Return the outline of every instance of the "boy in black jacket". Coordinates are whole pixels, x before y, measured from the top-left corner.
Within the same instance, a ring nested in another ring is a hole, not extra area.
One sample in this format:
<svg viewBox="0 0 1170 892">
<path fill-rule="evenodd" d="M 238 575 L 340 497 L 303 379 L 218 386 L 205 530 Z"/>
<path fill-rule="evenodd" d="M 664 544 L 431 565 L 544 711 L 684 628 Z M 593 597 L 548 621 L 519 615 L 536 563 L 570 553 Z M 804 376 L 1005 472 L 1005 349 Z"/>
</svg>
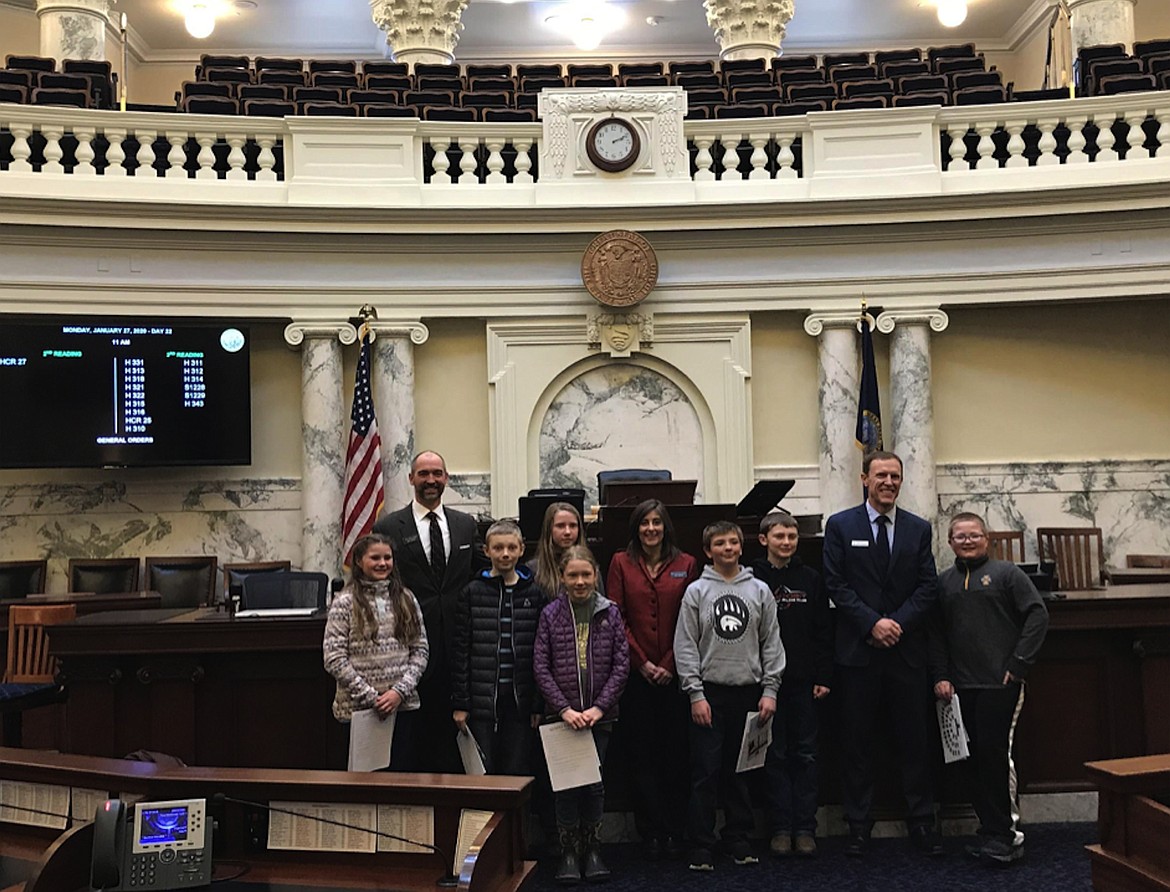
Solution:
<svg viewBox="0 0 1170 892">
<path fill-rule="evenodd" d="M 535 732 L 543 707 L 533 676 L 532 660 L 538 620 L 547 598 L 533 580 L 531 571 L 518 564 L 525 546 L 520 528 L 511 521 L 499 521 L 488 529 L 484 548 L 493 565 L 467 584 L 457 603 L 452 666 L 452 702 L 454 722 L 461 732 L 469 729 L 480 748 L 488 774 L 532 775 Z"/>
<path fill-rule="evenodd" d="M 828 695 L 833 669 L 833 642 L 829 606 L 820 575 L 794 554 L 799 540 L 796 520 L 784 512 L 772 512 L 762 519 L 759 537 L 768 554 L 751 565 L 755 576 L 769 586 L 775 595 L 781 636 L 788 662 L 773 724 L 773 740 L 767 756 L 768 814 L 772 835 L 770 847 L 774 855 L 786 856 L 794 852 L 804 856 L 814 856 L 818 792 L 816 762 L 818 725 L 816 701 Z"/>
</svg>

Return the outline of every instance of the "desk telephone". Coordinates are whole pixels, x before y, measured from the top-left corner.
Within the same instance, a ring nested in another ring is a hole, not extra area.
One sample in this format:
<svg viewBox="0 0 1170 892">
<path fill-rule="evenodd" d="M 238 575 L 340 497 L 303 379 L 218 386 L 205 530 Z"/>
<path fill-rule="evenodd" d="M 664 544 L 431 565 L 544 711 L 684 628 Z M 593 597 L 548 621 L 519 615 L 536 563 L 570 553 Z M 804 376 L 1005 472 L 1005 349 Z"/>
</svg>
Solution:
<svg viewBox="0 0 1170 892">
<path fill-rule="evenodd" d="M 205 887 L 210 886 L 212 869 L 211 834 L 206 825 L 206 801 L 202 799 L 145 802 L 129 805 L 118 799 L 110 799 L 100 806 L 95 817 L 91 872 L 91 884 L 94 889 L 121 892 L 140 889 L 158 892 Z"/>
</svg>

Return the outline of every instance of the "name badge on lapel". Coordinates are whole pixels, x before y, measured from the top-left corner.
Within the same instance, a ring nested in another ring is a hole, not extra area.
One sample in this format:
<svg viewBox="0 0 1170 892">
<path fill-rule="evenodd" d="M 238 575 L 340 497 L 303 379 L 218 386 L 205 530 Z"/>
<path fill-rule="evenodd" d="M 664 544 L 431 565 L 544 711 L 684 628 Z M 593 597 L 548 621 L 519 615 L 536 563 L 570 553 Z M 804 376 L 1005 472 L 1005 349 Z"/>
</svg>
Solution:
<svg viewBox="0 0 1170 892">
<path fill-rule="evenodd" d="M 416 535 L 404 537 L 403 542 L 408 545 L 415 543 L 419 541 L 419 537 L 420 536 Z"/>
<path fill-rule="evenodd" d="M 472 545 L 468 544 L 463 544 L 459 546 L 458 550 L 463 550 L 470 549 Z"/>
<path fill-rule="evenodd" d="M 858 548 L 868 548 L 870 545 L 870 541 L 867 539 L 855 539 L 851 541 L 851 546 Z"/>
</svg>

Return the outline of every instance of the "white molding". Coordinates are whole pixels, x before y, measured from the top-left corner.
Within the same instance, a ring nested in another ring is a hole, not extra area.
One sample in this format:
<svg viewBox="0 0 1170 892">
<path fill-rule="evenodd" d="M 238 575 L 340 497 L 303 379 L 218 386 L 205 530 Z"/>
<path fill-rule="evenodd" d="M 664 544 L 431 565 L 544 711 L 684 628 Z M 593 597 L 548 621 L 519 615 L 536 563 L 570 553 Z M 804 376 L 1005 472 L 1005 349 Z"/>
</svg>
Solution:
<svg viewBox="0 0 1170 892">
<path fill-rule="evenodd" d="M 342 345 L 351 345 L 357 342 L 357 331 L 351 323 L 344 321 L 318 320 L 320 321 L 305 321 L 289 323 L 284 330 L 284 338 L 289 347 L 298 347 L 308 338 L 338 339 Z"/>
</svg>

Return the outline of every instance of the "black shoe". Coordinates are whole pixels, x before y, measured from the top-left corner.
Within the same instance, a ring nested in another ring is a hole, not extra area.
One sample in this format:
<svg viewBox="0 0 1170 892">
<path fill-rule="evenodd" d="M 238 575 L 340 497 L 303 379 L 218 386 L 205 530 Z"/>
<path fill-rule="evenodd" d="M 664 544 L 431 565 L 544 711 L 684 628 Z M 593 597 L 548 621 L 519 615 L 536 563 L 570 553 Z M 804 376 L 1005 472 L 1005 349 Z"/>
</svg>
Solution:
<svg viewBox="0 0 1170 892">
<path fill-rule="evenodd" d="M 917 825 L 910 828 L 909 835 L 914 848 L 926 855 L 934 857 L 943 856 L 945 852 L 940 834 L 928 825 Z"/>
<path fill-rule="evenodd" d="M 868 849 L 870 840 L 870 834 L 867 829 L 859 827 L 851 828 L 845 851 L 846 856 L 853 857 L 863 857 L 866 853 Z"/>
<path fill-rule="evenodd" d="M 749 841 L 745 839 L 732 842 L 728 847 L 728 853 L 736 865 L 741 866 L 754 865 L 759 863 L 759 858 L 755 854 Z"/>
<path fill-rule="evenodd" d="M 663 854 L 668 858 L 673 859 L 677 859 L 681 857 L 683 853 L 683 845 L 680 837 L 673 835 L 667 835 L 664 840 L 662 846 Z"/>
<path fill-rule="evenodd" d="M 980 860 L 982 856 L 982 843 L 965 844 L 964 853 L 974 860 Z"/>
<path fill-rule="evenodd" d="M 643 855 L 647 861 L 657 861 L 662 859 L 664 846 L 662 840 L 657 837 L 649 837 L 644 841 L 643 848 Z"/>
<path fill-rule="evenodd" d="M 699 847 L 692 850 L 688 858 L 688 868 L 693 871 L 706 872 L 714 871 L 715 870 L 713 853 L 708 849 Z"/>
</svg>

